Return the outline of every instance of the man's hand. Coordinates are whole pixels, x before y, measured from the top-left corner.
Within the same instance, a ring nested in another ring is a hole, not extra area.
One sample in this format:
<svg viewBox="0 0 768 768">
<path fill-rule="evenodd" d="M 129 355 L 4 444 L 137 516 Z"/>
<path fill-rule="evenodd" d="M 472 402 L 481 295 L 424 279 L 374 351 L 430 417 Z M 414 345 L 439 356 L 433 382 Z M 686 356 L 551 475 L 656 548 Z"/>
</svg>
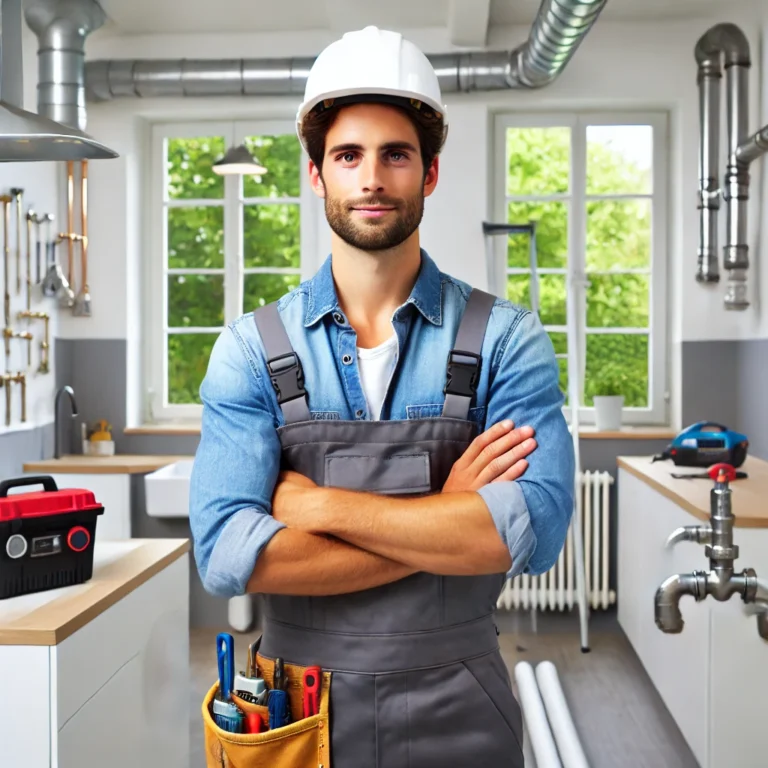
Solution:
<svg viewBox="0 0 768 768">
<path fill-rule="evenodd" d="M 494 425 L 474 439 L 462 456 L 455 462 L 448 478 L 441 492 L 475 491 L 489 483 L 504 480 L 516 480 L 524 473 L 528 465 L 524 457 L 530 454 L 536 447 L 533 428 L 526 426 L 515 429 L 511 421 L 505 420 Z"/>
</svg>

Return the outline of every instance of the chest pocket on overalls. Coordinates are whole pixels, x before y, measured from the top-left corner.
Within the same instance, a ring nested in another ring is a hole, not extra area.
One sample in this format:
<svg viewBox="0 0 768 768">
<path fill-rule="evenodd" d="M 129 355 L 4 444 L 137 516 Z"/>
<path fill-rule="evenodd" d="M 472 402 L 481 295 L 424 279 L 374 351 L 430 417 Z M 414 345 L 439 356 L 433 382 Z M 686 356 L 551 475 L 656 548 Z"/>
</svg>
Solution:
<svg viewBox="0 0 768 768">
<path fill-rule="evenodd" d="M 321 672 L 317 713 L 306 717 L 304 709 L 304 673 L 309 668 L 285 663 L 285 686 L 291 714 L 290 723 L 267 730 L 269 719 L 269 707 L 249 703 L 233 693 L 232 700 L 244 714 L 246 721 L 255 715 L 261 719 L 262 733 L 231 733 L 221 728 L 214 722 L 212 714 L 213 701 L 219 687 L 218 682 L 213 685 L 206 696 L 202 708 L 207 768 L 330 768 L 330 738 L 329 697 L 332 672 Z M 268 689 L 273 689 L 275 661 L 257 654 L 258 676 L 264 680 Z"/>
</svg>

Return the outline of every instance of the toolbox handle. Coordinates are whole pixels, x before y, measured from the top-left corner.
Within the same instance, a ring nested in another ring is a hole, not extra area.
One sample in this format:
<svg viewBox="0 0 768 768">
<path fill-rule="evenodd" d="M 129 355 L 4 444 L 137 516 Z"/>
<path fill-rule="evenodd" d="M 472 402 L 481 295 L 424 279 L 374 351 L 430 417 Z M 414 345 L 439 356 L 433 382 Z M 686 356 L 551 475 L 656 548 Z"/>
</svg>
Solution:
<svg viewBox="0 0 768 768">
<path fill-rule="evenodd" d="M 42 484 L 46 492 L 57 492 L 58 488 L 53 477 L 49 475 L 39 475 L 0 481 L 0 498 L 7 497 L 9 489 L 16 487 Z"/>
</svg>

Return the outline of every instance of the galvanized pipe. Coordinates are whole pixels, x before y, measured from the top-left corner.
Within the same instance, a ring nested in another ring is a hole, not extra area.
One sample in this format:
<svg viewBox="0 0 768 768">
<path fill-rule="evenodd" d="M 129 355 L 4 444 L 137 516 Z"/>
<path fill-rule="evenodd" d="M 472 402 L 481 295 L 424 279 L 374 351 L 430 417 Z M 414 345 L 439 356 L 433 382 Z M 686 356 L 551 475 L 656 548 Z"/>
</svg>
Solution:
<svg viewBox="0 0 768 768">
<path fill-rule="evenodd" d="M 748 89 L 748 71 L 751 66 L 749 44 L 743 32 L 736 25 L 724 23 L 713 26 L 697 41 L 694 54 L 698 65 L 700 132 L 699 180 L 699 201 L 700 219 L 697 280 L 701 282 L 717 282 L 719 278 L 717 262 L 717 220 L 720 190 L 717 178 L 719 136 L 721 63 L 726 70 L 728 159 L 721 193 L 727 205 L 727 239 L 723 251 L 724 266 L 728 273 L 725 305 L 727 309 L 744 310 L 749 304 L 746 297 L 746 277 L 749 264 L 747 238 L 747 211 L 749 184 L 747 164 L 739 162 L 738 149 L 746 139 L 749 120 Z"/>
<path fill-rule="evenodd" d="M 158 97 L 302 95 L 314 57 L 299 58 L 198 60 L 96 60 L 85 63 L 86 99 L 96 101 L 135 97 L 146 98 Z M 429 59 L 437 73 L 442 91 L 447 93 L 541 87 L 550 83 L 559 75 L 597 19 L 607 0 L 543 0 L 526 43 L 511 51 L 473 52 L 429 55 Z"/>
<path fill-rule="evenodd" d="M 768 126 L 764 126 L 739 145 L 736 152 L 737 161 L 745 165 L 749 165 L 768 151 Z"/>
</svg>

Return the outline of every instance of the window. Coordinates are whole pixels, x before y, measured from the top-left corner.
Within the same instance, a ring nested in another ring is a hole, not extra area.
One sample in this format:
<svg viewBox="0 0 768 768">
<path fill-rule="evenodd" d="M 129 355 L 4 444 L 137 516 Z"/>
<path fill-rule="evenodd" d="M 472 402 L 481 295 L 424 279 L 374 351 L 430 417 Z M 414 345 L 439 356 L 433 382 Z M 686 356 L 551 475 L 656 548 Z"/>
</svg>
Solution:
<svg viewBox="0 0 768 768">
<path fill-rule="evenodd" d="M 666 123 L 663 115 L 581 115 L 541 117 L 501 115 L 497 117 L 496 174 L 495 221 L 511 224 L 535 224 L 536 270 L 531 269 L 529 233 L 495 237 L 490 268 L 492 291 L 531 308 L 531 296 L 538 297 L 538 315 L 550 335 L 560 366 L 560 384 L 566 395 L 566 409 L 570 408 L 568 389 L 569 353 L 577 353 L 582 423 L 594 423 L 594 395 L 619 393 L 625 397 L 624 421 L 635 425 L 667 422 L 665 299 L 665 149 Z M 575 319 L 568 324 L 569 306 Z"/>
<path fill-rule="evenodd" d="M 297 286 L 304 277 L 306 246 L 312 239 L 308 234 L 308 182 L 302 170 L 303 152 L 291 123 L 266 123 L 158 125 L 153 128 L 153 213 L 151 262 L 148 266 L 150 307 L 147 337 L 149 341 L 150 419 L 200 418 L 199 390 L 214 341 L 227 324 L 245 312 L 275 300 Z M 244 143 L 268 172 L 261 176 L 218 176 L 211 167 L 230 145 Z"/>
</svg>

